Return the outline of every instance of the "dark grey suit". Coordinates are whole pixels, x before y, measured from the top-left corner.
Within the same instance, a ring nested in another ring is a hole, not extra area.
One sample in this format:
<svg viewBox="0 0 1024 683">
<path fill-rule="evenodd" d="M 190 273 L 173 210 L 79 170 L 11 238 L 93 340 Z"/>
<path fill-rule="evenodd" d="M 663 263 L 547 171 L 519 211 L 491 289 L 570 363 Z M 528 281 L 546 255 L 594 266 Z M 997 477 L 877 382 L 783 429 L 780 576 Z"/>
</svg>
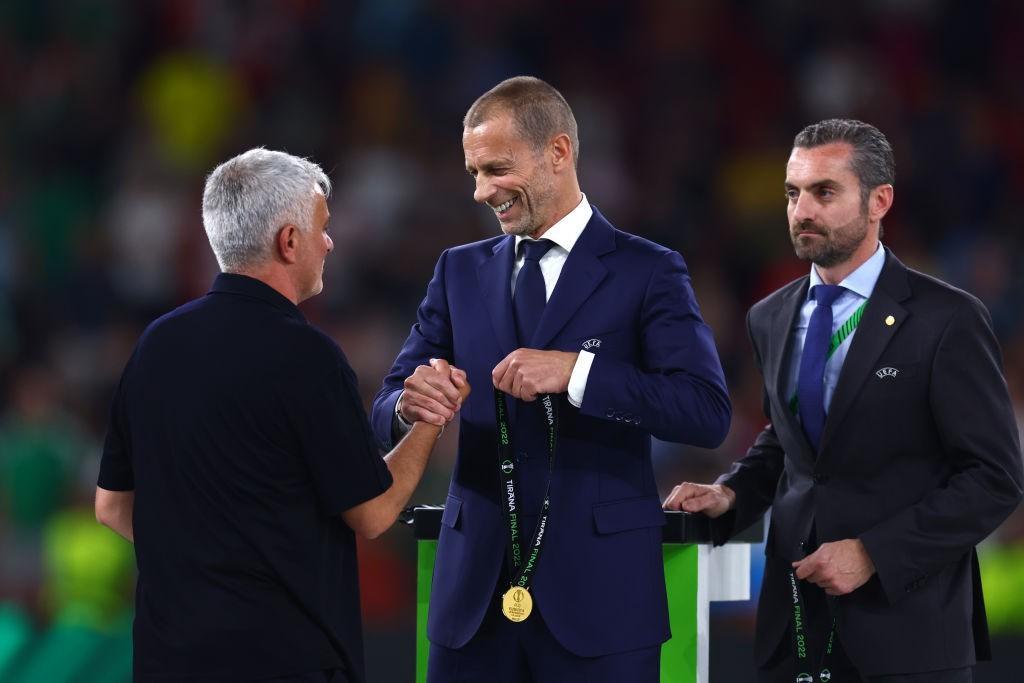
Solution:
<svg viewBox="0 0 1024 683">
<path fill-rule="evenodd" d="M 770 421 L 745 456 L 719 481 L 736 491 L 736 508 L 714 523 L 718 543 L 747 526 L 772 506 L 765 575 L 760 598 L 755 647 L 756 663 L 764 665 L 784 640 L 791 611 L 785 574 L 791 562 L 803 556 L 812 527 L 819 543 L 861 538 L 878 572 L 860 589 L 838 600 L 838 633 L 846 653 L 864 676 L 962 668 L 990 655 L 975 545 L 993 531 L 1019 503 L 1022 493 L 1022 469 L 1017 430 L 988 313 L 975 297 L 906 267 L 887 250 L 886 261 L 844 362 L 824 429 L 820 452 L 816 457 L 783 393 L 793 325 L 807 292 L 808 276 L 794 281 L 755 305 L 748 314 L 748 327 L 764 382 L 764 410 Z"/>
</svg>

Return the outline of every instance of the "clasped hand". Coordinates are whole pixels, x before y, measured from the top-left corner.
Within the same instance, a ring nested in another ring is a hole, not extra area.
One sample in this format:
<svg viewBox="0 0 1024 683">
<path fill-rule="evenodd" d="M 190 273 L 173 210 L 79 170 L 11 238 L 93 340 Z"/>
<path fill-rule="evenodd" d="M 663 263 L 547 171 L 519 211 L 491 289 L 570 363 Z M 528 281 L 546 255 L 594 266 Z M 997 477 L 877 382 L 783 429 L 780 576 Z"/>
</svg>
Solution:
<svg viewBox="0 0 1024 683">
<path fill-rule="evenodd" d="M 572 372 L 578 358 L 579 353 L 520 348 L 507 355 L 492 371 L 492 380 L 494 387 L 516 398 L 526 401 L 532 401 L 542 394 L 556 394 L 566 392 Z"/>
<path fill-rule="evenodd" d="M 429 365 L 420 365 L 404 382 L 404 389 L 397 408 L 400 415 L 408 422 L 422 421 L 442 427 L 452 420 L 471 390 L 465 371 L 449 364 L 445 359 L 430 359 Z"/>
<path fill-rule="evenodd" d="M 421 365 L 405 380 L 398 410 L 403 419 L 409 422 L 421 421 L 440 426 L 445 425 L 453 419 L 470 390 L 466 372 L 441 359 L 431 359 L 429 365 Z M 516 398 L 532 402 L 539 395 L 547 393 L 562 393 L 566 391 L 578 354 L 570 352 L 540 350 L 520 348 L 507 355 L 492 371 L 492 381 L 496 388 Z"/>
</svg>

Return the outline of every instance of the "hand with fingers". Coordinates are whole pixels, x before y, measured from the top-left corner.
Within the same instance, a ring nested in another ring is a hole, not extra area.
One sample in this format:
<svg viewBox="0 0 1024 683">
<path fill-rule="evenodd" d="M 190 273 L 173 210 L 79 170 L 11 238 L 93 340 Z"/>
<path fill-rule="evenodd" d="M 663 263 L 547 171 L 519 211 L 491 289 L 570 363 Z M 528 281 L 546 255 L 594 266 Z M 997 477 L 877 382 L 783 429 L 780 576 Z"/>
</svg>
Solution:
<svg viewBox="0 0 1024 683">
<path fill-rule="evenodd" d="M 409 423 L 420 421 L 440 426 L 444 426 L 453 419 L 470 391 L 470 386 L 465 371 L 450 365 L 445 359 L 430 359 L 430 365 L 419 365 L 412 375 L 404 381 L 404 389 L 396 409 L 402 418 Z"/>
<path fill-rule="evenodd" d="M 866 583 L 876 571 L 875 567 L 862 542 L 858 539 L 848 539 L 835 542 L 824 543 L 814 552 L 803 559 L 793 563 L 797 578 L 811 582 L 825 590 L 828 595 L 838 596 L 850 593 Z"/>
<path fill-rule="evenodd" d="M 492 379 L 494 387 L 507 394 L 525 401 L 534 401 L 539 395 L 563 393 L 567 391 L 570 379 L 579 354 L 574 352 L 548 351 L 520 348 L 507 355 L 492 371 Z"/>
<path fill-rule="evenodd" d="M 679 510 L 692 513 L 701 512 L 712 518 L 717 518 L 732 508 L 735 501 L 735 494 L 729 487 L 722 485 L 710 485 L 685 482 L 675 486 L 662 505 L 665 510 Z"/>
</svg>

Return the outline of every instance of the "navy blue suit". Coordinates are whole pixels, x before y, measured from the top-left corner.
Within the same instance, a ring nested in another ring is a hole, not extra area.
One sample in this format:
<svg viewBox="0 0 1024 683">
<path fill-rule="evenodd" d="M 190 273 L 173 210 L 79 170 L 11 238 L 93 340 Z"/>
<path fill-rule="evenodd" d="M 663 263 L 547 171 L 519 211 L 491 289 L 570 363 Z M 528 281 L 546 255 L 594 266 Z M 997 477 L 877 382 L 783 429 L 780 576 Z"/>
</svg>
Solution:
<svg viewBox="0 0 1024 683">
<path fill-rule="evenodd" d="M 560 645 L 576 655 L 591 657 L 655 646 L 669 638 L 661 543 L 662 513 L 650 458 L 651 437 L 708 447 L 718 446 L 728 431 L 731 409 L 711 331 L 702 320 L 681 255 L 651 242 L 615 229 L 596 210 L 566 260 L 529 348 L 578 351 L 585 346 L 595 354 L 581 407 L 572 407 L 564 394 L 559 397 L 560 432 L 551 490 L 551 511 L 545 546 L 531 590 L 536 607 Z M 501 236 L 447 250 L 441 255 L 410 334 L 374 403 L 372 421 L 375 434 L 385 449 L 391 446 L 394 408 L 405 378 L 430 358 L 442 358 L 467 371 L 473 392 L 460 410 L 459 452 L 444 513 L 434 574 L 427 633 L 433 644 L 460 649 L 474 636 L 490 608 L 505 556 L 506 532 L 502 523 L 497 465 L 497 441 L 491 370 L 518 345 L 513 317 L 510 286 L 516 238 Z M 537 414 L 510 403 L 513 437 L 521 478 L 521 510 L 539 512 L 548 467 L 547 452 L 529 445 L 540 443 L 541 421 L 515 418 Z"/>
</svg>

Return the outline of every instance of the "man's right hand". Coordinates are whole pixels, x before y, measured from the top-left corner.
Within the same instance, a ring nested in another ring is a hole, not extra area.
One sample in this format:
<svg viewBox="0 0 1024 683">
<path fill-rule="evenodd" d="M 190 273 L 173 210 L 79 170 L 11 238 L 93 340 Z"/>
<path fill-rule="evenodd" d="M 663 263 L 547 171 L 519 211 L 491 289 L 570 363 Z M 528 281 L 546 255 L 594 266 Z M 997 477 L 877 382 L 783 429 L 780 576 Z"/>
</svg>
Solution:
<svg viewBox="0 0 1024 683">
<path fill-rule="evenodd" d="M 709 485 L 684 482 L 675 486 L 662 505 L 665 510 L 680 510 L 691 513 L 700 512 L 712 518 L 717 518 L 731 509 L 735 501 L 735 492 L 725 485 Z"/>
<path fill-rule="evenodd" d="M 404 391 L 401 397 L 398 412 L 405 421 L 410 423 L 420 421 L 439 426 L 443 426 L 453 419 L 470 389 L 466 374 L 463 370 L 451 366 L 443 359 L 430 359 L 430 365 L 420 365 L 404 382 Z"/>
</svg>

